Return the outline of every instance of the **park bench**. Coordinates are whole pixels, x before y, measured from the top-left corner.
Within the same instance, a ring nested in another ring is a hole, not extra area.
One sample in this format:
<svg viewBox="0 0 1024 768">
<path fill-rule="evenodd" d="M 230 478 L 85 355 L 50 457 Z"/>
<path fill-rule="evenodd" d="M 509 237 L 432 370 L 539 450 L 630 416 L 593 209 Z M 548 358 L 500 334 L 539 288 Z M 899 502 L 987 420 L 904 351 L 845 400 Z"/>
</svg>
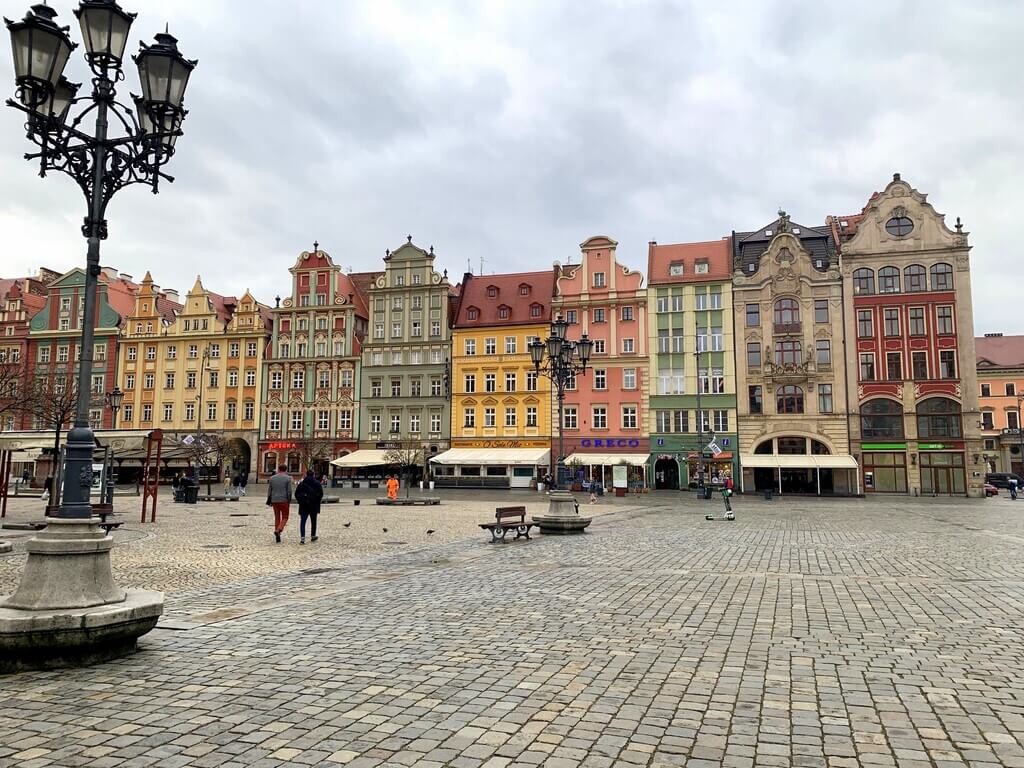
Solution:
<svg viewBox="0 0 1024 768">
<path fill-rule="evenodd" d="M 123 521 L 111 519 L 108 520 L 108 517 L 113 518 L 113 512 L 97 512 L 97 515 L 100 519 L 99 527 L 103 528 L 108 535 L 109 535 L 112 530 L 117 529 L 123 525 Z"/>
<path fill-rule="evenodd" d="M 526 512 L 526 506 L 517 506 L 513 507 L 496 507 L 494 522 L 479 523 L 479 527 L 490 531 L 492 538 L 492 543 L 500 541 L 504 542 L 506 534 L 514 529 L 516 533 L 515 538 L 524 537 L 529 540 L 531 538 L 529 534 L 530 528 L 536 524 L 525 518 Z"/>
</svg>

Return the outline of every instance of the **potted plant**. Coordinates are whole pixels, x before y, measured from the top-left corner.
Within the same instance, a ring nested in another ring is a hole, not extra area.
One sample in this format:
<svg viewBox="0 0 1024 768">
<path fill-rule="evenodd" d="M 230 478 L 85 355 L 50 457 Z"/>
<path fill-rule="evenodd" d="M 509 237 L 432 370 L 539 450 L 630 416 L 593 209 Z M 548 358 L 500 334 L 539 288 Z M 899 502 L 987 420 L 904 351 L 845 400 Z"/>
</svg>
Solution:
<svg viewBox="0 0 1024 768">
<path fill-rule="evenodd" d="M 582 485 L 578 478 L 578 472 L 583 466 L 583 462 L 575 457 L 570 461 L 565 464 L 571 479 L 571 491 L 578 492 L 582 490 Z"/>
</svg>

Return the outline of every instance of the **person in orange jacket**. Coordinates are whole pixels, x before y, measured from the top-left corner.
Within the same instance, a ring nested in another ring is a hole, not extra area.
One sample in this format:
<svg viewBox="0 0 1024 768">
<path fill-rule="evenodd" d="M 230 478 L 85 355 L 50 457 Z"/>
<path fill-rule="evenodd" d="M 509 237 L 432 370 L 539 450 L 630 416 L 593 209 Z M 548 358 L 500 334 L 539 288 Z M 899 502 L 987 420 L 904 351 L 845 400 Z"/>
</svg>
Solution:
<svg viewBox="0 0 1024 768">
<path fill-rule="evenodd" d="M 390 500 L 395 500 L 398 498 L 399 482 L 397 478 L 390 475 L 386 483 L 387 495 Z"/>
</svg>

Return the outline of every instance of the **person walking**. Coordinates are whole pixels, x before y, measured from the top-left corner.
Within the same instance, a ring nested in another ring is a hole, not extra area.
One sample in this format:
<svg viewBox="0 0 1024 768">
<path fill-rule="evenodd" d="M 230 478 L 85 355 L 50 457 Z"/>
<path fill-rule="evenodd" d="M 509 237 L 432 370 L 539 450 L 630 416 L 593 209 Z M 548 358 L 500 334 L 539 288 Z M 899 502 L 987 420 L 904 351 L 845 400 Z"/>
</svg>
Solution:
<svg viewBox="0 0 1024 768">
<path fill-rule="evenodd" d="M 241 495 L 241 477 L 240 473 L 235 473 L 232 479 L 233 493 L 236 498 L 239 498 Z"/>
<path fill-rule="evenodd" d="M 281 534 L 288 523 L 290 503 L 293 493 L 293 484 L 291 476 L 287 472 L 287 466 L 281 463 L 276 474 L 271 477 L 268 482 L 267 505 L 272 507 L 274 512 L 274 533 L 276 542 L 281 543 Z"/>
<path fill-rule="evenodd" d="M 1008 482 L 1009 484 L 1009 489 L 1011 500 L 1016 500 L 1018 497 L 1018 493 L 1017 480 L 1015 477 L 1011 477 Z"/>
<path fill-rule="evenodd" d="M 398 496 L 399 482 L 394 475 L 388 477 L 386 484 L 387 493 L 389 500 L 397 500 Z"/>
<path fill-rule="evenodd" d="M 247 474 L 248 475 L 247 471 L 243 471 L 240 476 L 240 496 L 246 496 Z"/>
<path fill-rule="evenodd" d="M 304 478 L 295 489 L 295 497 L 298 503 L 300 519 L 300 544 L 305 544 L 305 535 L 307 518 L 310 522 L 310 541 L 315 543 L 318 539 L 317 530 L 317 521 L 323 495 L 323 486 L 318 480 L 314 472 L 310 468 Z"/>
</svg>

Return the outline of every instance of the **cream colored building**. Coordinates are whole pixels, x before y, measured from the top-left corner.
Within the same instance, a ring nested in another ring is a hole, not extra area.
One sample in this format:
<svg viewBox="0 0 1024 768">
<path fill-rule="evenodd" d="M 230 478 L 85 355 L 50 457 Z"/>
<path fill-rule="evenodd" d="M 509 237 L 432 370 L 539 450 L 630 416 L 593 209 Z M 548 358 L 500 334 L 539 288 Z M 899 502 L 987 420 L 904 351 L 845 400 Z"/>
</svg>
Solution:
<svg viewBox="0 0 1024 768">
<path fill-rule="evenodd" d="M 843 337 L 843 292 L 837 256 L 829 229 L 798 226 L 782 211 L 778 219 L 757 231 L 737 233 L 733 236 L 733 300 L 737 354 L 737 395 L 742 490 L 773 490 L 781 493 L 842 494 L 858 492 L 857 464 L 849 451 Z"/>
</svg>

